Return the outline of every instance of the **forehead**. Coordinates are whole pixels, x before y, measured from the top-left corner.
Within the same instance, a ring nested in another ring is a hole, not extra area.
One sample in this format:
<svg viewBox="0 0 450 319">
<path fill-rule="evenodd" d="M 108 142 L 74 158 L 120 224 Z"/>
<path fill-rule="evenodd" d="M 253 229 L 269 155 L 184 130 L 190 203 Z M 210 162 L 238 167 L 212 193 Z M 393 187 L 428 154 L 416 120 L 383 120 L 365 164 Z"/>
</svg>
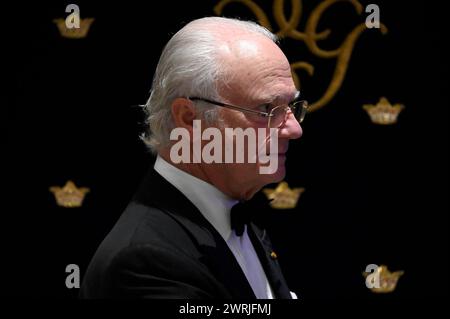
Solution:
<svg viewBox="0 0 450 319">
<path fill-rule="evenodd" d="M 222 96 L 231 102 L 238 103 L 238 101 L 244 103 L 263 103 L 277 100 L 284 101 L 292 100 L 296 94 L 296 90 L 293 82 L 289 62 L 283 53 L 276 44 L 269 39 L 263 36 L 252 36 L 254 37 L 240 39 L 231 43 L 224 47 L 225 81 L 223 86 L 219 90 Z"/>
</svg>

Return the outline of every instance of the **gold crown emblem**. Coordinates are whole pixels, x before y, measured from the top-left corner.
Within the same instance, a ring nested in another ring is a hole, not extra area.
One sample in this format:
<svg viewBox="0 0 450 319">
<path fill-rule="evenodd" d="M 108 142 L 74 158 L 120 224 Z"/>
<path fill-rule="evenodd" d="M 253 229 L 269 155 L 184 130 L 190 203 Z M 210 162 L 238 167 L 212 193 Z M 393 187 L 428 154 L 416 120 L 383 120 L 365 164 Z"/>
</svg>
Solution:
<svg viewBox="0 0 450 319">
<path fill-rule="evenodd" d="M 50 192 L 54 194 L 57 204 L 60 206 L 68 208 L 79 207 L 82 205 L 85 195 L 90 191 L 89 188 L 82 187 L 78 189 L 73 182 L 68 180 L 64 187 L 54 186 L 49 188 Z"/>
<path fill-rule="evenodd" d="M 379 287 L 373 287 L 369 288 L 372 292 L 377 293 L 389 293 L 395 290 L 399 279 L 404 273 L 404 271 L 400 271 L 390 272 L 386 265 L 382 265 L 375 270 L 376 274 L 375 275 L 379 277 Z M 369 275 L 367 272 L 363 272 L 364 277 L 367 277 Z"/>
<path fill-rule="evenodd" d="M 371 105 L 369 104 L 363 105 L 363 109 L 366 110 L 371 119 L 372 123 L 383 125 L 388 125 L 396 123 L 399 113 L 404 109 L 404 105 L 400 104 L 396 104 L 392 106 L 389 102 L 385 97 L 381 97 L 379 101 L 376 105 Z"/>
<path fill-rule="evenodd" d="M 94 18 L 87 18 L 81 19 L 80 17 L 80 23 L 79 28 L 67 28 L 66 24 L 66 20 L 62 18 L 57 18 L 59 19 L 54 19 L 53 21 L 57 26 L 60 33 L 62 37 L 75 39 L 84 38 L 86 37 L 90 28 L 90 27 L 94 20 Z"/>
<path fill-rule="evenodd" d="M 300 195 L 304 192 L 305 188 L 296 188 L 290 189 L 287 182 L 284 181 L 279 183 L 279 185 L 275 189 L 271 189 L 267 188 L 263 189 L 263 192 L 271 202 L 270 201 L 270 206 L 275 209 L 290 209 L 295 208 L 299 199 Z"/>
</svg>

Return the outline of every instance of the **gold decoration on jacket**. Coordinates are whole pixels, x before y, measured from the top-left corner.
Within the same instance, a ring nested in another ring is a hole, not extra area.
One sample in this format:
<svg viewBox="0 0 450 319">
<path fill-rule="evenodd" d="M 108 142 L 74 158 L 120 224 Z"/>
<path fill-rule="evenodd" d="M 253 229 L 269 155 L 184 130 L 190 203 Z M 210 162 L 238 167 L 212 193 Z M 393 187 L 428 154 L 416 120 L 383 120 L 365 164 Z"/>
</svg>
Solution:
<svg viewBox="0 0 450 319">
<path fill-rule="evenodd" d="M 338 2 L 349 2 L 354 8 L 358 15 L 363 14 L 363 6 L 356 0 L 325 0 L 319 3 L 312 11 L 306 22 L 306 26 L 304 32 L 298 30 L 302 12 L 302 0 L 290 0 L 291 13 L 288 20 L 285 15 L 285 0 L 273 0 L 273 15 L 279 29 L 275 34 L 280 37 L 291 38 L 305 43 L 306 46 L 313 55 L 323 59 L 336 59 L 335 69 L 331 80 L 327 88 L 322 97 L 310 105 L 309 112 L 317 110 L 328 104 L 340 89 L 346 74 L 353 49 L 355 44 L 359 37 L 367 28 L 364 22 L 359 24 L 348 34 L 339 47 L 333 50 L 325 50 L 319 47 L 317 43 L 318 41 L 327 39 L 332 31 L 328 29 L 318 32 L 317 28 L 323 14 L 332 6 Z M 215 6 L 214 10 L 217 15 L 221 15 L 225 7 L 231 3 L 239 3 L 245 6 L 253 13 L 260 24 L 273 32 L 273 28 L 264 10 L 252 0 L 222 0 Z M 298 70 L 304 69 L 310 77 L 314 75 L 314 66 L 308 62 L 302 61 L 298 61 L 291 64 L 291 67 L 294 80 L 299 89 L 301 85 L 300 79 L 296 72 Z M 380 30 L 382 34 L 386 34 L 388 30 L 385 25 L 380 23 Z"/>
<path fill-rule="evenodd" d="M 389 271 L 387 266 L 386 265 L 382 265 L 377 268 L 376 272 L 380 279 L 380 283 L 379 288 L 374 287 L 369 289 L 373 292 L 376 293 L 389 293 L 393 292 L 396 288 L 398 283 L 399 278 L 404 274 L 404 271 L 400 270 L 400 271 L 391 272 Z M 363 276 L 366 277 L 368 276 L 368 273 L 364 272 L 363 271 Z"/>
<path fill-rule="evenodd" d="M 366 110 L 372 122 L 376 124 L 383 125 L 390 125 L 396 123 L 399 113 L 404 109 L 404 105 L 400 104 L 396 104 L 392 106 L 389 102 L 385 97 L 381 97 L 379 101 L 376 105 L 371 105 L 369 104 L 363 105 L 363 109 Z"/>
<path fill-rule="evenodd" d="M 91 26 L 95 19 L 93 18 L 87 18 L 81 19 L 80 17 L 80 28 L 67 28 L 66 25 L 66 20 L 62 18 L 57 18 L 59 19 L 54 19 L 53 21 L 57 26 L 61 36 L 67 38 L 76 39 L 85 38 L 87 35 Z"/>
<path fill-rule="evenodd" d="M 81 207 L 86 194 L 90 191 L 89 188 L 82 187 L 78 189 L 70 179 L 64 186 L 65 187 L 53 186 L 48 189 L 54 194 L 58 206 L 69 208 L 77 207 Z"/>
<path fill-rule="evenodd" d="M 288 183 L 282 180 L 275 189 L 271 189 L 267 188 L 263 189 L 263 192 L 271 202 L 270 201 L 270 206 L 275 209 L 290 209 L 295 208 L 300 197 L 301 193 L 303 193 L 305 189 L 303 188 L 295 188 L 291 189 L 288 185 Z"/>
</svg>

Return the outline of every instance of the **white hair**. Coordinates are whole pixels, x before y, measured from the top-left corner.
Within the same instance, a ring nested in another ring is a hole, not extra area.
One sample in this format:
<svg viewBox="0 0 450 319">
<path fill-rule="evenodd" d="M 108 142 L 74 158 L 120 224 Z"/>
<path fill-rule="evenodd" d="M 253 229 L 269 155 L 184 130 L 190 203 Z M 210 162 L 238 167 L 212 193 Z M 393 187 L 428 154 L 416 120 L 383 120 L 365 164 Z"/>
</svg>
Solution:
<svg viewBox="0 0 450 319">
<path fill-rule="evenodd" d="M 159 148 L 170 145 L 170 132 L 174 128 L 174 124 L 171 113 L 171 105 L 174 99 L 181 97 L 198 97 L 221 100 L 217 87 L 220 82 L 225 80 L 226 72 L 221 66 L 220 60 L 219 37 L 225 30 L 232 28 L 252 34 L 261 34 L 275 42 L 279 41 L 278 37 L 265 28 L 253 22 L 219 17 L 208 17 L 192 21 L 176 33 L 168 42 L 161 55 L 154 75 L 150 97 L 143 107 L 146 115 L 146 122 L 148 131 L 140 137 L 152 152 L 156 153 Z M 206 103 L 197 103 L 197 109 L 207 121 L 212 122 L 217 121 L 217 108 Z"/>
</svg>

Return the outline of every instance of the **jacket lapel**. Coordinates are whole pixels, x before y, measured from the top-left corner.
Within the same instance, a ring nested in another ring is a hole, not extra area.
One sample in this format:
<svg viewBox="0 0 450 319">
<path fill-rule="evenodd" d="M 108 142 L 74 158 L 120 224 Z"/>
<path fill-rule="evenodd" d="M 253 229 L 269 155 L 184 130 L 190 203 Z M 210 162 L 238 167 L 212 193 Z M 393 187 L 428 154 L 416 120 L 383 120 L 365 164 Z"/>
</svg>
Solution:
<svg viewBox="0 0 450 319">
<path fill-rule="evenodd" d="M 277 257 L 272 248 L 272 246 L 265 230 L 260 230 L 255 224 L 251 224 L 248 228 L 248 233 L 257 254 L 265 272 L 274 294 L 274 297 L 278 299 L 292 299 L 289 289 L 280 268 Z"/>
<path fill-rule="evenodd" d="M 201 255 L 199 259 L 202 263 L 206 264 L 217 279 L 230 292 L 231 298 L 252 299 L 256 298 L 241 268 L 237 262 L 233 254 L 224 240 L 212 225 L 207 221 L 196 207 L 180 192 L 153 169 L 152 167 L 135 195 L 134 200 L 149 206 L 158 208 L 168 214 L 186 230 L 196 244 Z"/>
</svg>

